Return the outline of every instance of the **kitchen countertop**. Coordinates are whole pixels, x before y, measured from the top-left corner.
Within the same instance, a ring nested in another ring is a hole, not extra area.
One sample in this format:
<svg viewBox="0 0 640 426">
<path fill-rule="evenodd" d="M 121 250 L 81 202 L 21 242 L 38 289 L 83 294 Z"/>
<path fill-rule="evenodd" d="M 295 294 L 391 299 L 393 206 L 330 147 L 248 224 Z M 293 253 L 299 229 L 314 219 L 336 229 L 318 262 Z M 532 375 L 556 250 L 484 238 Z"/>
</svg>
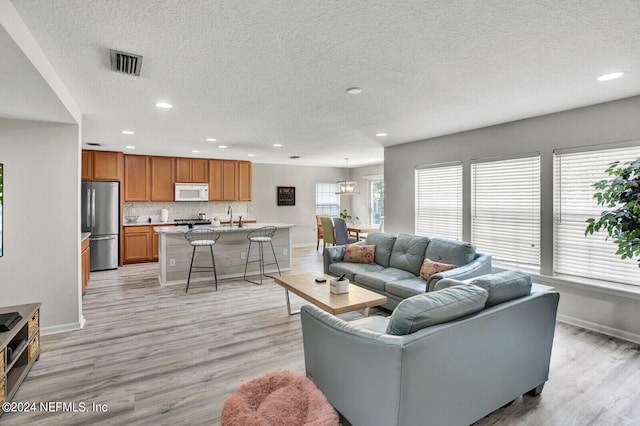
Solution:
<svg viewBox="0 0 640 426">
<path fill-rule="evenodd" d="M 228 226 L 212 227 L 215 231 L 222 233 L 237 232 L 249 232 L 265 226 L 274 226 L 277 228 L 291 228 L 297 226 L 293 224 L 275 223 L 247 223 L 242 228 L 238 228 L 237 225 L 232 228 Z M 190 230 L 189 226 L 181 225 L 180 226 L 170 227 L 157 227 L 153 230 L 158 233 L 173 234 L 183 234 Z M 192 229 L 204 228 L 209 228 L 205 225 L 197 225 Z"/>
<path fill-rule="evenodd" d="M 176 225 L 176 223 L 174 222 L 142 222 L 126 223 L 127 222 L 123 223 L 124 228 L 125 227 L 134 226 L 161 226 L 172 225 Z"/>
</svg>

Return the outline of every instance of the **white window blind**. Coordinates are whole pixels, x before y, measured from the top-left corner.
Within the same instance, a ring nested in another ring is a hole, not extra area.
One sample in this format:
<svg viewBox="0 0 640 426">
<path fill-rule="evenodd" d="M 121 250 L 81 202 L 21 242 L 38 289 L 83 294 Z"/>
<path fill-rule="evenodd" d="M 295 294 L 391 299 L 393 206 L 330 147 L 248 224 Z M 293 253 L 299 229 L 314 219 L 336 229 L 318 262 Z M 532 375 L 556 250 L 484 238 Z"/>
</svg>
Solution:
<svg viewBox="0 0 640 426">
<path fill-rule="evenodd" d="M 478 161 L 471 164 L 472 216 L 471 241 L 476 247 L 478 251 L 491 254 L 495 263 L 539 269 L 540 263 L 540 160 L 539 153 L 531 156 L 494 161 Z"/>
<path fill-rule="evenodd" d="M 457 240 L 462 240 L 462 163 L 457 163 L 438 166 L 428 166 L 416 168 L 415 173 L 415 234 L 424 235 L 431 237 L 438 237 Z"/>
<path fill-rule="evenodd" d="M 331 217 L 337 217 L 339 214 L 339 195 L 336 194 L 338 187 L 337 182 L 316 182 L 316 214 L 325 214 Z"/>
<path fill-rule="evenodd" d="M 636 285 L 640 285 L 640 272 L 636 259 L 622 259 L 615 254 L 618 246 L 608 239 L 605 231 L 585 236 L 586 218 L 599 218 L 604 208 L 598 205 L 593 196 L 595 190 L 592 185 L 598 181 L 611 178 L 605 172 L 611 162 L 619 160 L 623 164 L 640 156 L 640 147 L 612 149 L 586 152 L 555 153 L 554 160 L 554 274 L 563 275 Z"/>
</svg>

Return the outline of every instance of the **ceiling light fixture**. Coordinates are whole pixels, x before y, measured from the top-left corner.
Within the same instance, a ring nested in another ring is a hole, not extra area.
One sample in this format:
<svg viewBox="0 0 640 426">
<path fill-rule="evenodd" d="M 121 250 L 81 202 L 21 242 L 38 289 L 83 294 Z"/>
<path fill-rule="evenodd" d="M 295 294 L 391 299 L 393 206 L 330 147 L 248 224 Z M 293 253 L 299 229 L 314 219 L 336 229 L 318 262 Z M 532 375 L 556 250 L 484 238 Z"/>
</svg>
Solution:
<svg viewBox="0 0 640 426">
<path fill-rule="evenodd" d="M 379 137 L 386 137 L 387 135 L 387 133 L 376 133 L 376 136 Z"/>
<path fill-rule="evenodd" d="M 127 149 L 128 149 L 132 150 L 136 148 L 134 147 L 136 146 L 128 145 L 124 147 Z"/>
<path fill-rule="evenodd" d="M 363 89 L 359 87 L 351 87 L 346 89 L 346 92 L 353 95 L 362 93 Z"/>
<path fill-rule="evenodd" d="M 127 135 L 131 135 L 135 134 L 135 132 L 130 130 L 122 130 L 121 133 Z"/>
<path fill-rule="evenodd" d="M 622 71 L 618 72 L 615 72 L 606 74 L 601 76 L 596 79 L 599 81 L 606 81 L 616 79 L 621 77 L 626 73 Z"/>
<path fill-rule="evenodd" d="M 335 194 L 341 195 L 345 195 L 360 194 L 359 185 L 357 181 L 352 181 L 347 180 L 343 181 L 337 181 L 338 190 Z M 350 178 L 350 170 L 348 167 L 348 158 L 345 158 L 347 171 L 347 177 Z"/>
<path fill-rule="evenodd" d="M 214 142 L 218 139 L 214 138 L 206 138 L 205 140 L 208 142 Z"/>
<path fill-rule="evenodd" d="M 190 152 L 195 153 L 200 153 L 200 151 L 198 150 L 193 150 Z"/>
<path fill-rule="evenodd" d="M 272 147 L 281 147 L 284 145 L 277 143 L 272 145 L 274 146 Z"/>
<path fill-rule="evenodd" d="M 164 109 L 169 109 L 173 107 L 171 104 L 164 102 L 157 102 L 155 105 L 156 107 Z"/>
<path fill-rule="evenodd" d="M 219 148 L 221 149 L 225 149 L 229 146 L 225 145 L 219 145 Z"/>
<path fill-rule="evenodd" d="M 255 157 L 255 154 L 249 153 L 248 156 L 251 157 Z"/>
</svg>

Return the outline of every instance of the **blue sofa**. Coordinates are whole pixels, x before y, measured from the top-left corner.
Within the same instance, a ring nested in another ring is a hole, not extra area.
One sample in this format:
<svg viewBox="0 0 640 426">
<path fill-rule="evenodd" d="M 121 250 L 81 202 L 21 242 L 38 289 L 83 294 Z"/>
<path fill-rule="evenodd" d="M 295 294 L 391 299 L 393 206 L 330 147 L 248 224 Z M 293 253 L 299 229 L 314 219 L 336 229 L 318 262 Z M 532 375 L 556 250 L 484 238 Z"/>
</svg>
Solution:
<svg viewBox="0 0 640 426">
<path fill-rule="evenodd" d="M 433 290 L 438 281 L 445 278 L 453 278 L 461 280 L 491 273 L 491 256 L 485 254 L 477 253 L 471 244 L 464 242 L 406 234 L 395 235 L 387 233 L 378 232 L 368 234 L 367 239 L 355 244 L 364 245 L 375 245 L 374 264 L 344 262 L 345 246 L 326 247 L 323 251 L 324 273 L 336 276 L 344 275 L 354 284 L 386 296 L 387 300 L 386 309 L 393 310 L 400 301 L 412 296 Z M 425 259 L 454 265 L 458 268 L 432 275 L 426 280 L 420 277 L 420 269 Z"/>
<path fill-rule="evenodd" d="M 348 322 L 327 313 L 312 305 L 303 305 L 301 314 L 306 374 L 310 377 L 331 403 L 351 424 L 373 426 L 415 425 L 446 426 L 469 425 L 526 393 L 539 395 L 548 376 L 559 296 L 556 292 L 531 293 L 531 280 L 518 275 L 515 270 L 504 273 L 485 276 L 466 283 L 450 279 L 442 282 L 443 289 L 410 297 L 401 302 L 390 317 L 374 316 Z"/>
</svg>

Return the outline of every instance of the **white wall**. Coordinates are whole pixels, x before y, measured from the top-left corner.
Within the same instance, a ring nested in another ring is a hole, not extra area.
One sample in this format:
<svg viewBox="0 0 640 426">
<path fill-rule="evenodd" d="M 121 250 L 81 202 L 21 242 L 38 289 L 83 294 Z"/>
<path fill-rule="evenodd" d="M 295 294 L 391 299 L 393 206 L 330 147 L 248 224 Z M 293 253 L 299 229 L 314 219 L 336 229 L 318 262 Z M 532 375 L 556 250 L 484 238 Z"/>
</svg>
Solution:
<svg viewBox="0 0 640 426">
<path fill-rule="evenodd" d="M 3 255 L 0 259 L 0 306 L 39 302 L 43 303 L 41 310 L 41 325 L 44 333 L 80 328 L 82 320 L 80 278 L 79 183 L 80 145 L 78 125 L 0 119 L 0 162 L 4 164 L 4 183 L 3 230 L 4 236 Z"/>
<path fill-rule="evenodd" d="M 273 222 L 288 223 L 297 225 L 292 230 L 294 246 L 309 245 L 316 245 L 315 192 L 315 182 L 320 181 L 334 182 L 346 178 L 346 172 L 344 168 L 279 165 L 254 163 L 252 172 L 253 176 L 252 202 L 250 206 L 250 216 L 260 222 Z M 294 186 L 296 190 L 296 206 L 277 206 L 276 199 L 277 186 Z M 349 201 L 343 195 L 341 202 L 343 208 L 351 208 Z"/>
<path fill-rule="evenodd" d="M 531 152 L 541 152 L 541 252 L 542 256 L 541 275 L 537 279 L 554 285 L 561 293 L 559 315 L 565 321 L 635 341 L 640 342 L 640 290 L 618 288 L 603 293 L 600 288 L 591 288 L 581 284 L 575 285 L 552 277 L 553 261 L 553 150 L 557 149 L 640 140 L 640 96 L 476 130 L 385 148 L 385 230 L 394 233 L 412 233 L 414 229 L 414 171 L 416 166 L 453 161 L 463 161 L 464 240 L 470 241 L 470 163 L 472 159 L 498 157 Z"/>
</svg>

